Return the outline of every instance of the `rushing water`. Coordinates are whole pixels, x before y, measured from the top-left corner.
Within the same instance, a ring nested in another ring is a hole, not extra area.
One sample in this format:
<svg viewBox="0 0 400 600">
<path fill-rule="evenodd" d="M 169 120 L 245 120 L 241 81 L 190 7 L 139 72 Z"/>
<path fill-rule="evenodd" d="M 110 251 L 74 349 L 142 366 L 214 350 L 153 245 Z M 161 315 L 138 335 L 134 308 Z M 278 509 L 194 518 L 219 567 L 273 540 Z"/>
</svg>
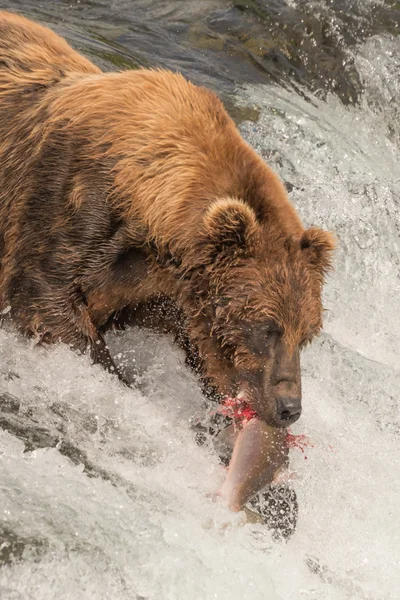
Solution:
<svg viewBox="0 0 400 600">
<path fill-rule="evenodd" d="M 247 2 L 174 2 L 93 2 L 76 0 L 72 2 L 5 2 L 6 6 L 44 20 L 106 68 L 152 64 L 175 67 L 219 90 L 239 121 L 243 135 L 282 176 L 305 223 L 334 229 L 338 240 L 335 268 L 325 290 L 325 333 L 304 355 L 304 413 L 294 431 L 307 434 L 314 444 L 305 454 L 293 449 L 290 457 L 300 509 L 296 533 L 285 543 L 276 543 L 265 526 L 248 524 L 205 496 L 223 480 L 223 471 L 211 446 L 197 447 L 191 426 L 204 412 L 203 400 L 195 379 L 184 367 L 182 356 L 169 339 L 134 329 L 108 339 L 117 358 L 133 364 L 142 377 L 140 391 L 128 390 L 103 371 L 64 347 L 37 350 L 7 325 L 0 332 L 0 600 L 176 599 L 283 600 L 397 600 L 400 562 L 400 413 L 400 316 L 400 190 L 399 147 L 400 41 L 397 35 L 399 8 L 395 2 Z M 254 50 L 269 41 L 269 26 L 278 59 Z M 302 17 L 308 28 L 305 55 L 301 55 Z M 344 63 L 339 79 L 333 76 L 338 60 Z M 285 53 L 289 67 L 280 56 L 293 40 L 293 52 Z M 331 23 L 322 39 L 323 23 Z"/>
</svg>

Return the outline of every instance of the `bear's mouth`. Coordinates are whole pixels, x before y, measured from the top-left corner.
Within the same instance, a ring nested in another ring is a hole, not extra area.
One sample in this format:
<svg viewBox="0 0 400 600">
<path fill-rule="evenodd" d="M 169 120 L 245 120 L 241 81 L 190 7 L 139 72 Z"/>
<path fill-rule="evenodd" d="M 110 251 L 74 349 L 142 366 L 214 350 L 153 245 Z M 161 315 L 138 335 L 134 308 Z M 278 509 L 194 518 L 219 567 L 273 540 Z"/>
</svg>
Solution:
<svg viewBox="0 0 400 600">
<path fill-rule="evenodd" d="M 262 408 L 261 404 L 257 397 L 257 393 L 251 389 L 246 385 L 242 383 L 242 384 L 238 386 L 238 391 L 235 396 L 235 400 L 238 406 L 241 410 L 246 411 L 251 411 L 254 415 L 254 417 L 260 418 L 263 420 L 269 420 L 269 415 L 263 414 L 266 412 Z"/>
<path fill-rule="evenodd" d="M 235 425 L 241 427 L 250 420 L 259 417 L 258 413 L 253 409 L 247 399 L 247 395 L 243 392 L 239 392 L 239 394 L 234 397 L 226 396 L 222 403 L 220 411 L 223 414 L 232 418 Z"/>
<path fill-rule="evenodd" d="M 269 425 L 278 428 L 286 428 L 292 423 L 280 421 L 276 417 L 274 411 L 271 407 L 270 403 L 266 400 L 261 399 L 256 390 L 254 391 L 242 384 L 238 386 L 238 391 L 234 397 L 227 398 L 224 403 L 225 408 L 228 404 L 231 410 L 231 417 L 237 422 L 246 422 L 253 418 L 259 418 Z"/>
<path fill-rule="evenodd" d="M 236 395 L 236 399 L 239 401 L 244 402 L 248 404 L 250 403 L 249 400 L 249 395 L 247 390 L 243 387 L 241 388 L 239 388 L 239 390 L 237 394 Z"/>
</svg>

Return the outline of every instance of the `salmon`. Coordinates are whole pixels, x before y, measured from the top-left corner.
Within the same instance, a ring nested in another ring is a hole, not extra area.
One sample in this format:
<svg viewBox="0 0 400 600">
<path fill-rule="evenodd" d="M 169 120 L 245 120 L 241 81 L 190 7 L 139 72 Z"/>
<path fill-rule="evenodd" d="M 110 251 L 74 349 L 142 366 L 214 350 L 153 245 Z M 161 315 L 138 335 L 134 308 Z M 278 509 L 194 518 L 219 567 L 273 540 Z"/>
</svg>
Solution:
<svg viewBox="0 0 400 600">
<path fill-rule="evenodd" d="M 257 417 L 244 422 L 241 430 L 235 431 L 233 425 L 221 432 L 224 444 L 233 443 L 233 452 L 229 465 L 226 479 L 217 495 L 222 497 L 232 511 L 238 511 L 242 510 L 251 497 L 278 478 L 280 473 L 288 467 L 289 448 L 286 439 L 287 430 L 271 427 Z"/>
</svg>

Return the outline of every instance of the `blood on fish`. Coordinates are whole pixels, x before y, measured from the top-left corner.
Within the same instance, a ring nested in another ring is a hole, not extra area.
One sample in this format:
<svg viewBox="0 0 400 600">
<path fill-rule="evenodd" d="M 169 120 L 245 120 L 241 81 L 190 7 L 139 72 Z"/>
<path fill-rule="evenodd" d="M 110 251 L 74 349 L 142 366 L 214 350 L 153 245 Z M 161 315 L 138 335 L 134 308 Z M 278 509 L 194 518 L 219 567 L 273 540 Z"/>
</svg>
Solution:
<svg viewBox="0 0 400 600">
<path fill-rule="evenodd" d="M 249 406 L 247 402 L 239 398 L 226 397 L 222 404 L 219 412 L 224 415 L 232 418 L 234 424 L 241 426 L 245 423 L 254 418 L 259 418 L 257 412 Z M 302 434 L 297 435 L 293 434 L 290 429 L 287 429 L 286 440 L 289 448 L 299 448 L 304 454 L 304 449 L 309 447 L 314 449 L 314 446 L 310 439 L 306 435 Z"/>
<path fill-rule="evenodd" d="M 227 397 L 223 402 L 221 408 L 219 412 L 225 416 L 229 416 L 233 419 L 234 423 L 238 423 L 238 422 L 242 424 L 254 418 L 258 418 L 257 412 L 252 409 L 244 400 Z"/>
</svg>

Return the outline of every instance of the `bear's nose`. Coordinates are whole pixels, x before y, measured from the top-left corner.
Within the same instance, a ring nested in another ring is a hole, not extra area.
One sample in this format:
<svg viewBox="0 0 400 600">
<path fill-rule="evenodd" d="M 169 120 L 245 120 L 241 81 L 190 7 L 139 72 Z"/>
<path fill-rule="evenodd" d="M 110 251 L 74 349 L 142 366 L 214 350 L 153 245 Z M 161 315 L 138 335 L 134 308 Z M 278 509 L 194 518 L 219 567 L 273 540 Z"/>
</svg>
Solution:
<svg viewBox="0 0 400 600">
<path fill-rule="evenodd" d="M 283 421 L 288 424 L 295 422 L 300 416 L 302 411 L 301 404 L 301 397 L 281 397 L 276 400 L 277 416 L 280 421 Z"/>
</svg>

